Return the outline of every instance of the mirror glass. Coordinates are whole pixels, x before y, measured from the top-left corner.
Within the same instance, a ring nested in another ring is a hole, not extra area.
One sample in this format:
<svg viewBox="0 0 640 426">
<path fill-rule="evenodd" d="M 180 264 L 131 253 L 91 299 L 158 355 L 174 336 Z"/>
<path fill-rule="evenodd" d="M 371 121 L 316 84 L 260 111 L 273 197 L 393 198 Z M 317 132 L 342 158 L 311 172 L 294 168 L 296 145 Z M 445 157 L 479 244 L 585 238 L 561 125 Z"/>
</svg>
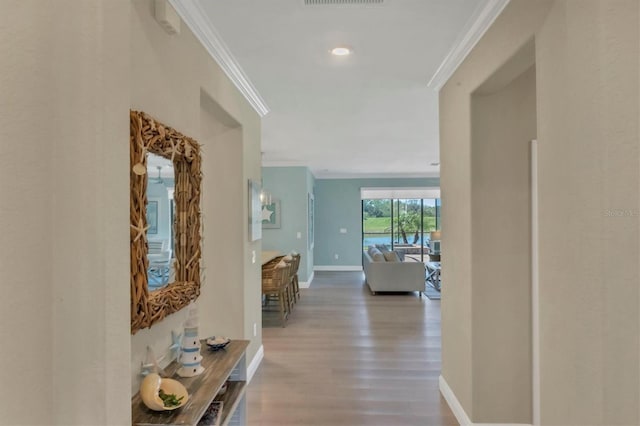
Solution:
<svg viewBox="0 0 640 426">
<path fill-rule="evenodd" d="M 152 153 L 147 153 L 147 206 L 146 215 L 148 227 L 147 231 L 148 251 L 148 287 L 150 292 L 163 287 L 175 281 L 174 252 L 174 238 L 175 232 L 173 228 L 175 213 L 175 204 L 174 200 L 175 180 L 174 166 L 170 160 Z"/>
</svg>

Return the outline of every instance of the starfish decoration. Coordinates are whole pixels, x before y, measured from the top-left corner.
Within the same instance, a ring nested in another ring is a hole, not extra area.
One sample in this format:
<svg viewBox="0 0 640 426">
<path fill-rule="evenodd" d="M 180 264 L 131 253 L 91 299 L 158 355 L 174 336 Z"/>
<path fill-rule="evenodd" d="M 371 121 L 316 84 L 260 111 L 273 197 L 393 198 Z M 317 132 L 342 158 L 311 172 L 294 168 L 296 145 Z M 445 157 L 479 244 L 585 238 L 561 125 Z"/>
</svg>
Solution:
<svg viewBox="0 0 640 426">
<path fill-rule="evenodd" d="M 269 211 L 265 205 L 262 209 L 261 213 L 262 221 L 271 221 L 271 216 L 272 216 L 274 212 L 270 210 Z"/>
<path fill-rule="evenodd" d="M 143 222 L 142 218 L 140 218 L 137 225 L 130 225 L 130 227 L 137 231 L 136 237 L 135 237 L 133 241 L 137 241 L 140 238 L 145 235 L 146 232 L 149 227 L 149 225 L 145 226 L 143 226 Z"/>
<path fill-rule="evenodd" d="M 180 154 L 179 151 L 180 141 L 176 141 L 175 139 L 171 138 L 170 139 L 171 147 L 169 151 L 171 154 L 171 161 L 172 165 L 174 163 L 174 159 L 176 154 Z"/>
</svg>

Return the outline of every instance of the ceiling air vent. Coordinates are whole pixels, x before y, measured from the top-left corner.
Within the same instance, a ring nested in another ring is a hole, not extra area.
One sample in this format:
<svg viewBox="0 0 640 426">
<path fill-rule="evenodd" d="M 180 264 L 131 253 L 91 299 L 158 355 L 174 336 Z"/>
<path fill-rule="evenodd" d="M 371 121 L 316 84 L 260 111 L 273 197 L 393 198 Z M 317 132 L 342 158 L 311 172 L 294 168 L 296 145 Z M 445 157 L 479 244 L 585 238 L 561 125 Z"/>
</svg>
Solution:
<svg viewBox="0 0 640 426">
<path fill-rule="evenodd" d="M 378 4 L 382 4 L 385 0 L 304 0 L 304 5 L 363 5 Z"/>
</svg>

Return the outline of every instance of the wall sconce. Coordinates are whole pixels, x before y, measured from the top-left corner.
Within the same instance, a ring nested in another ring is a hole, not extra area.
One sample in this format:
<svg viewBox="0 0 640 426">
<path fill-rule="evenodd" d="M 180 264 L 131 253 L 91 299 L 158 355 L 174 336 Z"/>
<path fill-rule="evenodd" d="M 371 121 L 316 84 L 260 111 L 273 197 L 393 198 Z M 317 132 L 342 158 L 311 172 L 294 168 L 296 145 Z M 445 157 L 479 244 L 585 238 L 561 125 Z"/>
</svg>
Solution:
<svg viewBox="0 0 640 426">
<path fill-rule="evenodd" d="M 263 181 L 262 177 L 260 181 L 260 186 L 261 188 L 259 196 L 260 200 L 262 206 L 266 206 L 272 204 L 272 197 L 270 193 L 264 189 Z M 264 164 L 264 152 L 261 152 L 261 164 Z"/>
<path fill-rule="evenodd" d="M 272 198 L 271 193 L 262 188 L 259 195 L 260 199 L 261 205 L 264 206 L 272 204 Z"/>
</svg>

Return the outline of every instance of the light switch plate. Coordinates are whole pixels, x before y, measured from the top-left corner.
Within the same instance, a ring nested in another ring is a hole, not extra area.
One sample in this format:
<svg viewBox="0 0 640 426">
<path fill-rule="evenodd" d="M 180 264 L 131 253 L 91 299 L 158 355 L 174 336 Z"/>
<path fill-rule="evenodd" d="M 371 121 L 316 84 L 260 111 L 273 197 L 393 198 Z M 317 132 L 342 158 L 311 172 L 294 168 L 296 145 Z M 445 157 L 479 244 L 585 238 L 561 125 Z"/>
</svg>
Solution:
<svg viewBox="0 0 640 426">
<path fill-rule="evenodd" d="M 345 228 L 340 228 L 340 232 L 341 234 L 345 234 L 347 233 L 347 229 Z"/>
</svg>

